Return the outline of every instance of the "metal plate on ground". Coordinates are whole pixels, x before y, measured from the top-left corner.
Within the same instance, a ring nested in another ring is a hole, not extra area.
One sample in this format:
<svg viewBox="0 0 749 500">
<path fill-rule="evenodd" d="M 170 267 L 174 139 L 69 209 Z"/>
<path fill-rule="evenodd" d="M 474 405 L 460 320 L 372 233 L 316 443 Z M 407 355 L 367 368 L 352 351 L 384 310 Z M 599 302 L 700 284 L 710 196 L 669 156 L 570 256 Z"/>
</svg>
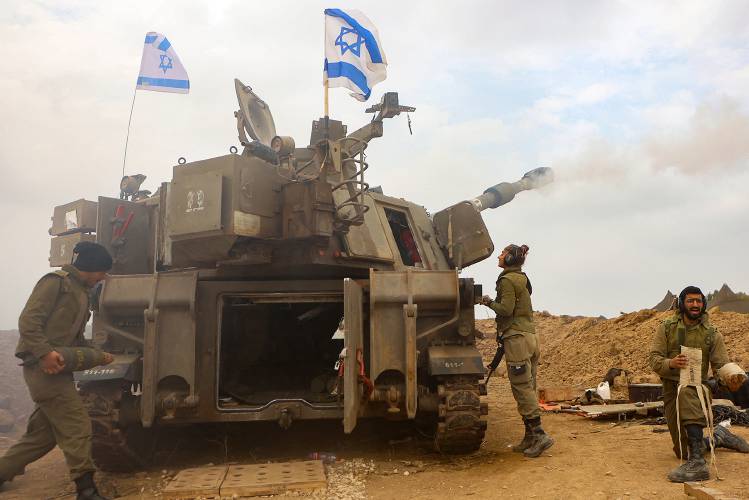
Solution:
<svg viewBox="0 0 749 500">
<path fill-rule="evenodd" d="M 206 467 L 182 470 L 174 477 L 163 491 L 163 498 L 169 499 L 220 498 L 220 487 L 227 473 L 227 466 L 216 466 L 214 467 Z"/>
<path fill-rule="evenodd" d="M 634 404 L 635 403 L 621 404 L 595 405 L 587 405 L 579 406 L 579 410 L 586 413 L 589 416 L 612 415 L 630 412 L 638 412 L 647 413 L 648 410 L 658 409 L 663 407 L 663 401 L 659 401 L 657 402 L 650 402 Z"/>
<path fill-rule="evenodd" d="M 221 497 L 244 497 L 275 494 L 279 494 L 288 491 L 308 490 L 326 487 L 327 483 L 324 467 L 321 461 L 315 460 L 309 461 L 246 465 L 234 465 L 230 466 L 220 490 Z"/>
</svg>

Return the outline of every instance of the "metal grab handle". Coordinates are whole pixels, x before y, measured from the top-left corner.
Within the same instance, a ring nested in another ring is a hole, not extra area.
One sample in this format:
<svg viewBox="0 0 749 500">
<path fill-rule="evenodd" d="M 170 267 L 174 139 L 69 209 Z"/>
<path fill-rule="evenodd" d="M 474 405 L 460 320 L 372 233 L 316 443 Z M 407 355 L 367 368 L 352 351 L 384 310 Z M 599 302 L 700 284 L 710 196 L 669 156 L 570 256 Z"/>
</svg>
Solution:
<svg viewBox="0 0 749 500">
<path fill-rule="evenodd" d="M 364 172 L 369 168 L 364 151 L 367 145 L 366 141 L 353 137 L 347 137 L 341 140 L 342 146 L 346 142 L 353 142 L 355 146 L 360 146 L 359 151 L 354 156 L 341 159 L 341 174 L 343 181 L 333 185 L 332 190 L 334 192 L 340 189 L 345 189 L 348 195 L 344 201 L 336 205 L 336 224 L 338 229 L 345 231 L 351 226 L 358 226 L 364 223 L 364 215 L 369 209 L 364 200 L 364 195 L 369 189 L 369 184 L 364 181 Z M 353 208 L 355 215 L 349 218 L 349 208 Z M 346 167 L 354 172 L 346 177 Z"/>
</svg>

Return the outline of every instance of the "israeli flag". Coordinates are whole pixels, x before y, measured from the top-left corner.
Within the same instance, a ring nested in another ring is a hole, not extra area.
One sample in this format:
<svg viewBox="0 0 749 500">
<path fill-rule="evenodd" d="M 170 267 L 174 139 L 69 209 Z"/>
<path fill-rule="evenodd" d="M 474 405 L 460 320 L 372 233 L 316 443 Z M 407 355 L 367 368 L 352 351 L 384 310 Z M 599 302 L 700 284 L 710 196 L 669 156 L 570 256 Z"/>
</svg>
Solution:
<svg viewBox="0 0 749 500">
<path fill-rule="evenodd" d="M 189 93 L 189 81 L 187 73 L 168 39 L 162 33 L 150 32 L 146 35 L 139 75 L 136 89 L 177 93 Z"/>
<path fill-rule="evenodd" d="M 355 92 L 350 95 L 361 101 L 365 101 L 370 97 L 372 87 L 386 78 L 387 61 L 376 28 L 364 14 L 357 10 L 325 9 L 325 50 L 324 77 L 328 79 L 329 87 L 345 87 Z"/>
</svg>

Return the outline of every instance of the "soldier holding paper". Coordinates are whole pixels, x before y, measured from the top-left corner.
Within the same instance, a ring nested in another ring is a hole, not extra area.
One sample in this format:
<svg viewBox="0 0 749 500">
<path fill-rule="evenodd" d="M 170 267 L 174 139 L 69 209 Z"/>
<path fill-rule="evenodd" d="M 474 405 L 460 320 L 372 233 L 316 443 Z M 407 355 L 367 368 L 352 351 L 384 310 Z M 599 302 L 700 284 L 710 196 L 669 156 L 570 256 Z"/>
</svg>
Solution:
<svg viewBox="0 0 749 500">
<path fill-rule="evenodd" d="M 703 455 L 710 447 L 710 441 L 703 436 L 703 429 L 712 425 L 710 391 L 705 384 L 708 379 L 708 367 L 717 373 L 729 361 L 723 337 L 710 322 L 706 309 L 706 298 L 698 287 L 688 285 L 678 296 L 678 310 L 674 316 L 665 320 L 658 328 L 653 338 L 649 359 L 650 367 L 662 378 L 664 411 L 676 456 L 680 458 L 688 458 L 687 462 L 669 473 L 668 479 L 675 482 L 682 482 L 709 479 L 709 470 Z M 745 453 L 749 453 L 749 445 L 740 438 L 718 424 L 714 429 L 714 446 L 731 448 Z M 695 350 L 702 352 L 696 352 L 696 360 L 687 354 Z"/>
</svg>

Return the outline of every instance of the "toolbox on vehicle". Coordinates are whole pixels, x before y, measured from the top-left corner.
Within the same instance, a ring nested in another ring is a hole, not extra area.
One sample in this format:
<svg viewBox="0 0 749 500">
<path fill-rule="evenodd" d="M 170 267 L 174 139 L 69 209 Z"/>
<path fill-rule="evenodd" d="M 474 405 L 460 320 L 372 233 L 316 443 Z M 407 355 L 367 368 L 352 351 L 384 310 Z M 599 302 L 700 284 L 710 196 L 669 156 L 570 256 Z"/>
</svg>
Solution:
<svg viewBox="0 0 749 500">
<path fill-rule="evenodd" d="M 73 250 L 76 244 L 81 241 L 86 241 L 95 242 L 97 237 L 93 234 L 79 232 L 66 235 L 57 236 L 52 238 L 49 261 L 51 267 L 57 267 L 72 263 L 73 254 Z"/>
<path fill-rule="evenodd" d="M 55 207 L 52 219 L 52 226 L 49 231 L 50 235 L 57 236 L 74 233 L 83 232 L 95 232 L 97 223 L 97 202 L 80 199 L 79 200 Z"/>
</svg>

